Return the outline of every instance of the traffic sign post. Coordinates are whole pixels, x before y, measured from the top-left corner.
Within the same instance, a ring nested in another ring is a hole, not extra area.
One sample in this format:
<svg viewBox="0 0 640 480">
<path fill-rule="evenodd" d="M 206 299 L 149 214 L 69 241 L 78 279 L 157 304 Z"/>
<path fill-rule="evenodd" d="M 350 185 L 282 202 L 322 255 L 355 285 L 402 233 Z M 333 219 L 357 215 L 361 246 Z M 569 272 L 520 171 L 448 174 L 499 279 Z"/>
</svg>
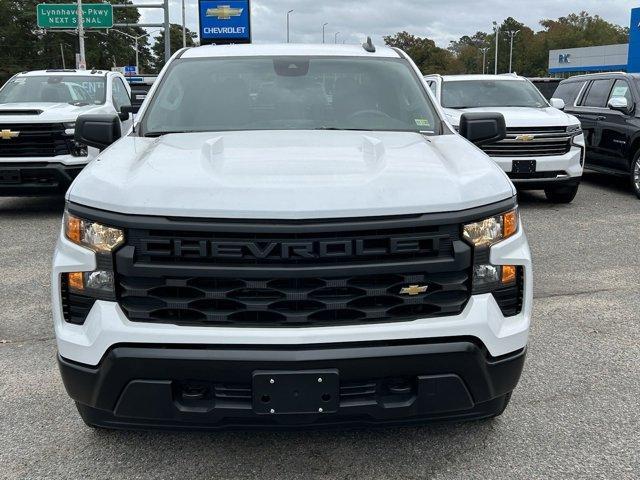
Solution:
<svg viewBox="0 0 640 480">
<path fill-rule="evenodd" d="M 39 28 L 48 29 L 71 29 L 78 28 L 78 4 L 37 4 L 37 24 Z M 83 25 L 84 29 L 108 29 L 112 28 L 114 23 L 113 8 L 111 4 L 97 3 L 83 4 L 82 9 Z"/>
</svg>

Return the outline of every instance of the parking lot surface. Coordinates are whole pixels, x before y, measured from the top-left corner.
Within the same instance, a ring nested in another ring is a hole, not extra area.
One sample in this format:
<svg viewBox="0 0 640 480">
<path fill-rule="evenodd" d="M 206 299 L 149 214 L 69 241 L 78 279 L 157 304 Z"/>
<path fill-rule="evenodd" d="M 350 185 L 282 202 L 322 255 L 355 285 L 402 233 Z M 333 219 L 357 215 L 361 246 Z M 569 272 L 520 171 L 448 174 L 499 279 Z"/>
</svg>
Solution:
<svg viewBox="0 0 640 480">
<path fill-rule="evenodd" d="M 126 432 L 96 431 L 85 427 L 64 390 L 55 363 L 56 350 L 50 310 L 50 263 L 64 205 L 62 199 L 0 199 L 0 456 L 0 478 L 354 478 L 638 478 L 640 474 L 640 254 L 640 204 L 623 180 L 588 173 L 575 202 L 567 207 L 548 204 L 541 193 L 523 193 L 519 202 L 534 257 L 535 294 L 534 313 L 528 357 L 523 376 L 504 415 L 491 421 L 383 429 L 288 432 Z"/>
</svg>

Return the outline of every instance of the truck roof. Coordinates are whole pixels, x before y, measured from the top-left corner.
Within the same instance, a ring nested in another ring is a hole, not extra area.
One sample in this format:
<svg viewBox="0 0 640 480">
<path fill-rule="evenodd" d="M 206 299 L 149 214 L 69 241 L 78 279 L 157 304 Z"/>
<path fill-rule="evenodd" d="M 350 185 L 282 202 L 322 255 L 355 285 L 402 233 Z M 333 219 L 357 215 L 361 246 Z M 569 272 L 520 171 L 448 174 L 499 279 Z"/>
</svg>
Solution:
<svg viewBox="0 0 640 480">
<path fill-rule="evenodd" d="M 44 76 L 42 75 L 51 76 L 59 75 L 62 76 L 80 76 L 97 75 L 95 76 L 105 75 L 112 72 L 105 70 L 87 70 L 65 69 L 50 69 L 46 70 L 30 71 L 21 72 L 17 75 L 22 76 Z"/>
<path fill-rule="evenodd" d="M 273 56 L 332 56 L 400 58 L 400 54 L 395 50 L 389 47 L 376 45 L 376 52 L 368 52 L 360 45 L 310 44 L 252 44 L 248 45 L 211 45 L 189 48 L 182 53 L 181 58 L 205 58 L 228 57 Z"/>
<path fill-rule="evenodd" d="M 504 80 L 521 81 L 526 79 L 515 74 L 501 74 L 497 75 L 491 74 L 470 74 L 468 75 L 447 75 L 439 76 L 445 81 L 449 81 L 486 80 Z M 435 76 L 433 75 L 426 75 L 427 78 Z"/>
</svg>

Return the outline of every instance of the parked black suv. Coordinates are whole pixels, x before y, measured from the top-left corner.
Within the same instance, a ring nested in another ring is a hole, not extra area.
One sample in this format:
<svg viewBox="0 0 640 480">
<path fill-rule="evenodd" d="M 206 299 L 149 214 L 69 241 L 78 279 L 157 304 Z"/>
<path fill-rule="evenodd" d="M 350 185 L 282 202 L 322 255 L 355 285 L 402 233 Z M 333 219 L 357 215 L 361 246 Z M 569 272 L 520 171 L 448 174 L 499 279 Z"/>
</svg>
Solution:
<svg viewBox="0 0 640 480">
<path fill-rule="evenodd" d="M 621 73 L 603 73 L 577 76 L 561 81 L 553 97 L 562 99 L 565 103 L 565 111 L 575 116 L 581 121 L 587 147 L 586 168 L 610 174 L 629 176 L 635 193 L 640 199 L 640 107 L 640 75 Z"/>
</svg>

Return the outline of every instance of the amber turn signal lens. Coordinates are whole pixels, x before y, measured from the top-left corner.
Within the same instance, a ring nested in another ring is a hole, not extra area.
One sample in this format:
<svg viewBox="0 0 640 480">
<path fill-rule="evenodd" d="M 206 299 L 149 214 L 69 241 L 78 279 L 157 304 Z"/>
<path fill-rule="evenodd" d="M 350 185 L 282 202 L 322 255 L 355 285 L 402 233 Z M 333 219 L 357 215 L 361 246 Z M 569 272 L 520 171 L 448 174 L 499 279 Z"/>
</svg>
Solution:
<svg viewBox="0 0 640 480">
<path fill-rule="evenodd" d="M 503 215 L 503 238 L 507 238 L 513 235 L 517 232 L 518 226 L 518 219 L 517 210 L 513 210 L 508 212 Z"/>
<path fill-rule="evenodd" d="M 516 278 L 516 266 L 510 265 L 505 265 L 503 266 L 502 267 L 502 271 L 501 282 L 504 284 L 515 282 Z"/>
<path fill-rule="evenodd" d="M 65 229 L 68 239 L 78 244 L 81 242 L 81 227 L 82 227 L 80 219 L 71 215 L 65 215 L 66 227 Z"/>
<path fill-rule="evenodd" d="M 83 291 L 84 289 L 83 272 L 73 272 L 68 274 L 68 283 L 70 288 L 74 290 Z"/>
</svg>

